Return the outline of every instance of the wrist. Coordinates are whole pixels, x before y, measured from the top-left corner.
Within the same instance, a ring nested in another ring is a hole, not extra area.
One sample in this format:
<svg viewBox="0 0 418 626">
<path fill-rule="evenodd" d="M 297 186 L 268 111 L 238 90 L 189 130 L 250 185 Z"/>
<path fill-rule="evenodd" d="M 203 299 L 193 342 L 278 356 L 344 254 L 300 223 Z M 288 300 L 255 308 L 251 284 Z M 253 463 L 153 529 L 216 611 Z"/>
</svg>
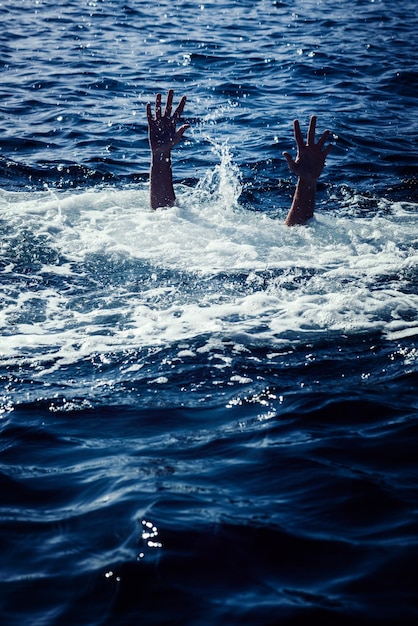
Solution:
<svg viewBox="0 0 418 626">
<path fill-rule="evenodd" d="M 171 150 L 167 149 L 156 148 L 151 150 L 152 157 L 155 158 L 162 160 L 169 158 L 170 158 L 171 154 Z"/>
<path fill-rule="evenodd" d="M 171 166 L 171 153 L 166 151 L 161 151 L 157 150 L 152 152 L 151 161 L 152 165 L 160 168 L 169 167 Z"/>
<path fill-rule="evenodd" d="M 318 179 L 313 177 L 300 176 L 298 180 L 298 185 L 299 185 L 305 188 L 312 188 L 316 189 Z"/>
</svg>

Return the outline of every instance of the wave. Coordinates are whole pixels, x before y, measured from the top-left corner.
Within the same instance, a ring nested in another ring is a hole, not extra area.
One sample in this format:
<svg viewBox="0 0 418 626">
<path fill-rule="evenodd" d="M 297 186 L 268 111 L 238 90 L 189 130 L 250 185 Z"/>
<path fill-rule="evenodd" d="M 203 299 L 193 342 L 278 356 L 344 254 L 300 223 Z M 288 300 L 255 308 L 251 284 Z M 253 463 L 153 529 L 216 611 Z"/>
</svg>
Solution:
<svg viewBox="0 0 418 626">
<path fill-rule="evenodd" d="M 178 186 L 178 206 L 152 212 L 148 206 L 148 192 L 145 184 L 121 189 L 105 187 L 66 191 L 51 189 L 40 192 L 0 192 L 2 248 L 2 302 L 0 318 L 3 336 L 2 352 L 6 355 L 25 353 L 28 347 L 71 352 L 71 346 L 93 346 L 102 351 L 128 346 L 162 345 L 208 334 L 231 337 L 241 335 L 277 343 L 308 334 L 378 332 L 392 336 L 416 336 L 418 242 L 414 228 L 415 204 L 370 198 L 342 189 L 340 207 L 329 193 L 330 210 L 322 203 L 309 226 L 289 229 L 282 224 L 286 211 L 259 212 L 239 203 L 243 182 L 226 145 L 219 147 L 219 164 L 193 188 Z"/>
</svg>

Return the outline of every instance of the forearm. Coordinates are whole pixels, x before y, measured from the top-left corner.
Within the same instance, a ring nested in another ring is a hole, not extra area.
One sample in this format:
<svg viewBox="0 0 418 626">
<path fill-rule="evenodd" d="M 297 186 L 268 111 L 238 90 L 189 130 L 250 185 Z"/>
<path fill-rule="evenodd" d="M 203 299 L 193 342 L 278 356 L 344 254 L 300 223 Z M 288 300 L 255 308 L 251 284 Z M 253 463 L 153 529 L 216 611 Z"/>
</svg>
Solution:
<svg viewBox="0 0 418 626">
<path fill-rule="evenodd" d="M 315 204 L 317 181 L 313 179 L 311 180 L 306 180 L 299 178 L 293 198 L 292 204 L 284 224 L 288 226 L 301 225 L 306 223 L 309 219 L 313 217 Z"/>
<path fill-rule="evenodd" d="M 175 196 L 172 179 L 171 157 L 170 153 L 162 154 L 152 152 L 150 174 L 150 200 L 151 208 L 155 209 L 162 207 L 173 206 L 175 202 Z"/>
</svg>

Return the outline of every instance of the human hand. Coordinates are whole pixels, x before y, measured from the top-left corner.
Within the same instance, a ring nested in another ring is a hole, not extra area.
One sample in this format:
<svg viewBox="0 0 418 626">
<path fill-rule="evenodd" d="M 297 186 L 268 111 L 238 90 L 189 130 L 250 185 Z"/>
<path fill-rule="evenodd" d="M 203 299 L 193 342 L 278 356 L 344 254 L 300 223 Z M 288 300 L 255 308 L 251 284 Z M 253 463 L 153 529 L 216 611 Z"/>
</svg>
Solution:
<svg viewBox="0 0 418 626">
<path fill-rule="evenodd" d="M 306 145 L 305 143 L 300 128 L 299 120 L 294 120 L 294 134 L 298 150 L 295 161 L 288 152 L 282 152 L 291 171 L 301 179 L 310 182 L 316 182 L 322 172 L 325 162 L 326 157 L 332 149 L 332 145 L 328 145 L 324 150 L 323 148 L 329 134 L 328 130 L 325 131 L 317 143 L 315 143 L 316 116 L 312 116 L 310 120 Z"/>
<path fill-rule="evenodd" d="M 167 95 L 165 110 L 163 115 L 161 108 L 161 93 L 156 94 L 155 107 L 155 116 L 153 119 L 150 102 L 146 108 L 148 123 L 148 130 L 149 142 L 151 150 L 154 154 L 156 153 L 169 155 L 172 149 L 181 139 L 185 131 L 191 125 L 187 124 L 182 125 L 177 131 L 176 126 L 185 106 L 186 96 L 183 96 L 173 114 L 171 116 L 173 97 L 174 91 L 170 89 Z"/>
</svg>

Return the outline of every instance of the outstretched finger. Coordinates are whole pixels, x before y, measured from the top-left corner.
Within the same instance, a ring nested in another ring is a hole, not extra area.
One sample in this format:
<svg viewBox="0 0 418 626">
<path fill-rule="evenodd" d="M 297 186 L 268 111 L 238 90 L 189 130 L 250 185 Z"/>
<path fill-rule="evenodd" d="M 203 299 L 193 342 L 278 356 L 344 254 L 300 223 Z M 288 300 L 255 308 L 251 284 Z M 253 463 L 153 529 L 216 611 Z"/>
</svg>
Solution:
<svg viewBox="0 0 418 626">
<path fill-rule="evenodd" d="M 149 103 L 147 103 L 146 107 L 146 111 L 148 123 L 148 125 L 151 125 L 152 121 L 152 117 L 151 104 Z"/>
<path fill-rule="evenodd" d="M 311 116 L 307 137 L 307 145 L 310 146 L 314 145 L 315 141 L 316 121 L 316 116 L 312 115 L 314 116 Z"/>
<path fill-rule="evenodd" d="M 166 102 L 165 112 L 164 115 L 170 118 L 172 109 L 173 95 L 174 93 L 172 89 L 171 88 L 168 92 Z"/>
<path fill-rule="evenodd" d="M 156 119 L 160 119 L 161 117 L 161 93 L 157 93 L 156 97 L 155 106 L 155 117 Z"/>
<path fill-rule="evenodd" d="M 184 133 L 190 126 L 190 124 L 184 124 L 177 130 L 176 135 L 176 143 L 178 143 L 181 139 Z"/>
<path fill-rule="evenodd" d="M 173 115 L 173 118 L 175 122 L 181 117 L 186 101 L 186 96 L 183 96 L 180 101 Z"/>
<path fill-rule="evenodd" d="M 300 129 L 300 125 L 298 119 L 294 120 L 294 135 L 296 142 L 298 148 L 302 148 L 304 145 L 304 140 Z"/>
<path fill-rule="evenodd" d="M 333 146 L 331 143 L 330 146 L 329 144 L 325 150 L 324 150 L 323 154 L 325 158 L 326 158 L 326 157 L 331 151 L 333 147 Z"/>
<path fill-rule="evenodd" d="M 294 161 L 291 155 L 287 152 L 284 152 L 282 153 L 285 158 L 290 169 L 292 170 L 294 163 Z"/>
<path fill-rule="evenodd" d="M 329 134 L 329 130 L 326 130 L 322 135 L 317 144 L 319 148 L 322 148 L 324 145 L 327 139 Z"/>
</svg>

